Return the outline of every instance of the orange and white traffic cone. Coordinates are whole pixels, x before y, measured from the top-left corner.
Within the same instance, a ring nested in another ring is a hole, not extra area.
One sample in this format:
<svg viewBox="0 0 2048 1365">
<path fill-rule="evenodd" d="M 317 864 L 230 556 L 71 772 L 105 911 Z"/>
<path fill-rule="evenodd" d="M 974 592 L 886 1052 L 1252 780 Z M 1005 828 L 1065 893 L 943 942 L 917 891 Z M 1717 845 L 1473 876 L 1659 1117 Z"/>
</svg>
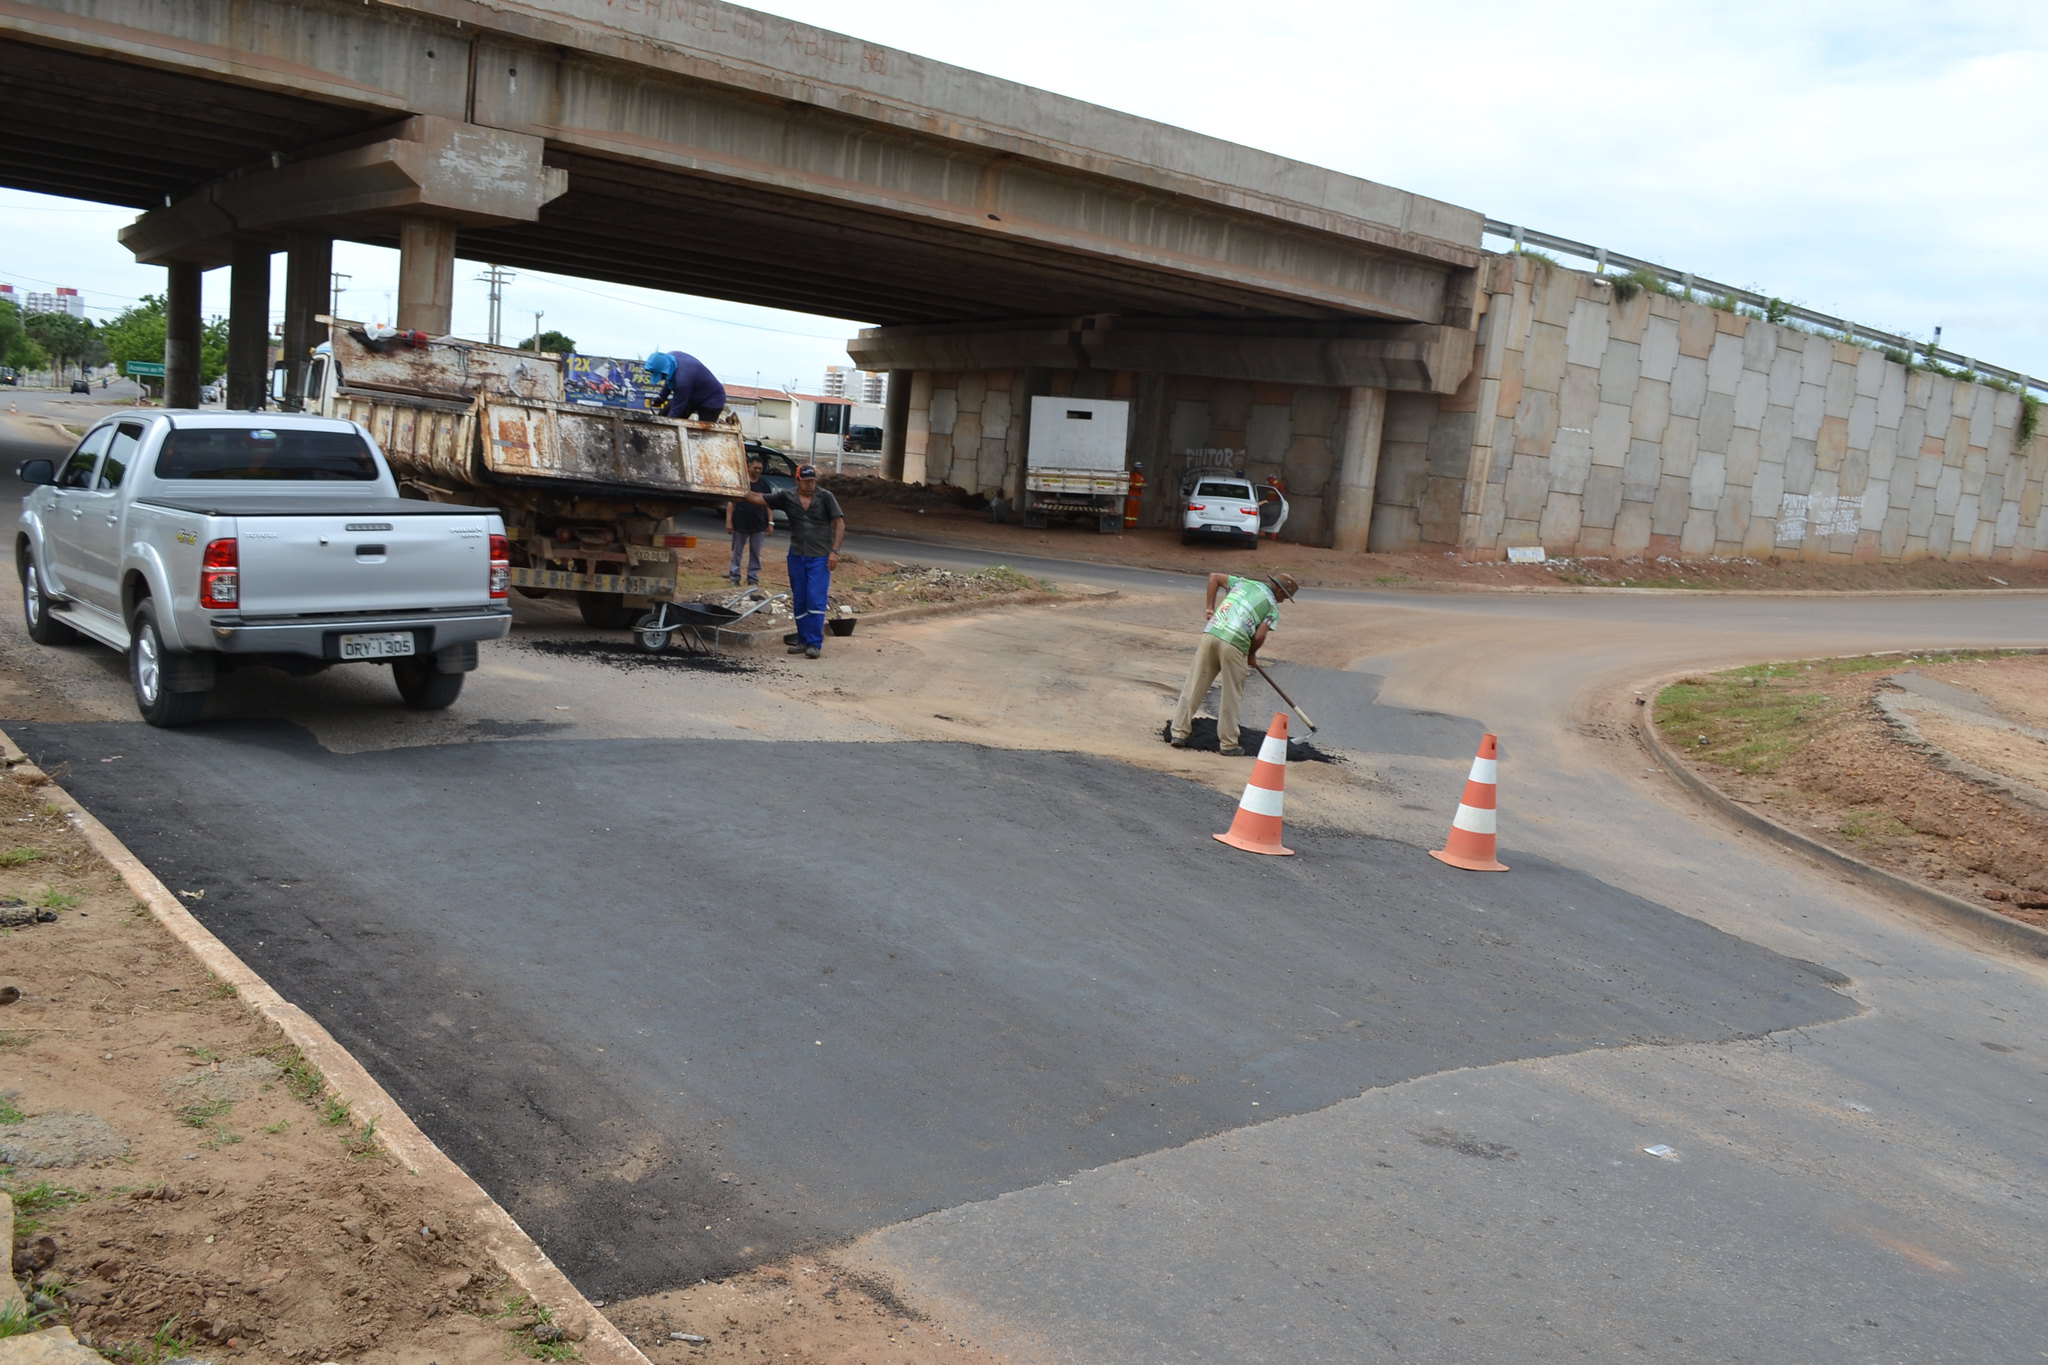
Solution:
<svg viewBox="0 0 2048 1365">
<path fill-rule="evenodd" d="M 1243 850 L 1261 854 L 1292 856 L 1295 851 L 1282 845 L 1282 818 L 1288 737 L 1286 712 L 1275 713 L 1229 832 L 1212 835 L 1218 841 Z"/>
<path fill-rule="evenodd" d="M 1431 851 L 1431 856 L 1449 865 L 1468 870 L 1502 872 L 1510 870 L 1496 858 L 1497 737 L 1486 733 L 1480 744 L 1460 803 L 1443 849 Z"/>
</svg>

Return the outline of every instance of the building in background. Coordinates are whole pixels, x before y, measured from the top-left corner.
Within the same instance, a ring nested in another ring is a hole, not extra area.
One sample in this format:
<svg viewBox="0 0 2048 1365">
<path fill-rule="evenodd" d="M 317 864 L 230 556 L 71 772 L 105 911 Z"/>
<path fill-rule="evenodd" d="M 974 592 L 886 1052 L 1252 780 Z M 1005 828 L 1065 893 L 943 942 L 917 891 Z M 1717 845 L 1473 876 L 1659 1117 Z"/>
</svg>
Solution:
<svg viewBox="0 0 2048 1365">
<path fill-rule="evenodd" d="M 52 293 L 28 292 L 17 295 L 11 286 L 0 285 L 0 297 L 14 300 L 24 316 L 45 313 L 60 313 L 82 318 L 84 314 L 84 305 L 79 291 L 74 288 L 57 287 Z"/>
<path fill-rule="evenodd" d="M 885 372 L 862 370 L 839 366 L 828 366 L 824 374 L 823 393 L 828 396 L 848 398 L 858 405 L 880 407 L 886 403 L 887 376 Z"/>
</svg>

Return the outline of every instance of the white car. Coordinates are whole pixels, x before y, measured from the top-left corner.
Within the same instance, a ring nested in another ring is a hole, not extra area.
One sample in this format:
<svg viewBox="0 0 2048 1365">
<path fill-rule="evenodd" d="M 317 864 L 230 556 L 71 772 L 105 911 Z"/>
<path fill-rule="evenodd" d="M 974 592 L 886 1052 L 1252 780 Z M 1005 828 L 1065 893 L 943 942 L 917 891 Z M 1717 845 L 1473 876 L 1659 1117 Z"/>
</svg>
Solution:
<svg viewBox="0 0 2048 1365">
<path fill-rule="evenodd" d="M 1247 477 L 1230 470 L 1193 471 L 1183 481 L 1183 544 L 1193 544 L 1203 540 L 1228 539 L 1256 548 L 1261 527 L 1258 493 Z"/>
</svg>

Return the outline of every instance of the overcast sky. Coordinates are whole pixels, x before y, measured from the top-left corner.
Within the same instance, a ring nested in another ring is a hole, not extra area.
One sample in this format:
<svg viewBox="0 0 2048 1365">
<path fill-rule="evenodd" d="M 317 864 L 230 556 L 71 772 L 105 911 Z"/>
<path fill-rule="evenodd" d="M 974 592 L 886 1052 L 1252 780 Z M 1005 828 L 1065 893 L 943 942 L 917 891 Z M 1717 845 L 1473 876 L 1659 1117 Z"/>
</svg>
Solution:
<svg viewBox="0 0 2048 1365">
<path fill-rule="evenodd" d="M 1943 347 L 2048 380 L 2048 24 L 2042 0 L 1770 0 L 1667 3 L 1309 0 L 1262 6 L 1201 0 L 1040 0 L 1028 7 L 965 7 L 956 0 L 776 0 L 775 14 L 1293 157 L 1919 338 L 1941 325 Z M 825 319 L 520 272 L 505 295 L 508 339 L 531 332 L 534 309 L 591 353 L 630 354 L 671 347 L 695 351 L 729 382 L 815 385 L 860 321 Z M 131 213 L 0 190 L 0 278 L 21 288 L 80 287 L 97 319 L 162 286 L 162 271 L 133 265 L 114 238 Z M 392 312 L 396 254 L 337 244 L 337 269 L 352 275 L 341 311 L 382 320 Z M 459 263 L 454 330 L 480 337 L 487 321 L 480 266 Z M 206 311 L 226 311 L 226 271 L 208 273 Z"/>
</svg>

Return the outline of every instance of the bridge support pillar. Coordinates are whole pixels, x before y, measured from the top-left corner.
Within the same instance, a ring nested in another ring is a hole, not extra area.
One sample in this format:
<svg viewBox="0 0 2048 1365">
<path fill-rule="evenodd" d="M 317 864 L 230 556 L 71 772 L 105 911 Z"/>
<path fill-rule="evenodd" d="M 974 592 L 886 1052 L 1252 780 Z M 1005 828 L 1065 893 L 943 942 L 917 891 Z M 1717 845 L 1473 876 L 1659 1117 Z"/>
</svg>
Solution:
<svg viewBox="0 0 2048 1365">
<path fill-rule="evenodd" d="M 306 378 L 311 350 L 322 338 L 315 319 L 328 311 L 332 276 L 332 239 L 314 233 L 294 232 L 289 234 L 283 336 L 283 360 L 286 366 L 285 409 L 296 411 L 304 408 Z"/>
<path fill-rule="evenodd" d="M 1353 552 L 1367 552 L 1369 545 L 1387 399 L 1386 389 L 1353 387 L 1348 390 L 1348 407 L 1342 437 L 1332 529 L 1332 548 Z"/>
<path fill-rule="evenodd" d="M 452 326 L 452 307 L 457 229 L 455 223 L 436 218 L 410 217 L 400 223 L 400 274 L 396 326 L 403 330 L 418 330 L 437 337 L 448 335 Z"/>
<path fill-rule="evenodd" d="M 167 267 L 164 399 L 168 407 L 193 409 L 200 405 L 202 349 L 201 299 L 203 271 L 199 264 L 185 261 L 169 261 Z"/>
<path fill-rule="evenodd" d="M 227 388 L 227 404 L 230 408 L 252 410 L 265 405 L 268 389 L 269 348 L 270 245 L 253 237 L 238 237 L 233 244 L 231 267 Z"/>
<path fill-rule="evenodd" d="M 912 372 L 905 370 L 893 370 L 888 373 L 880 470 L 883 477 L 898 480 L 904 479 L 906 435 L 911 402 Z"/>
</svg>

